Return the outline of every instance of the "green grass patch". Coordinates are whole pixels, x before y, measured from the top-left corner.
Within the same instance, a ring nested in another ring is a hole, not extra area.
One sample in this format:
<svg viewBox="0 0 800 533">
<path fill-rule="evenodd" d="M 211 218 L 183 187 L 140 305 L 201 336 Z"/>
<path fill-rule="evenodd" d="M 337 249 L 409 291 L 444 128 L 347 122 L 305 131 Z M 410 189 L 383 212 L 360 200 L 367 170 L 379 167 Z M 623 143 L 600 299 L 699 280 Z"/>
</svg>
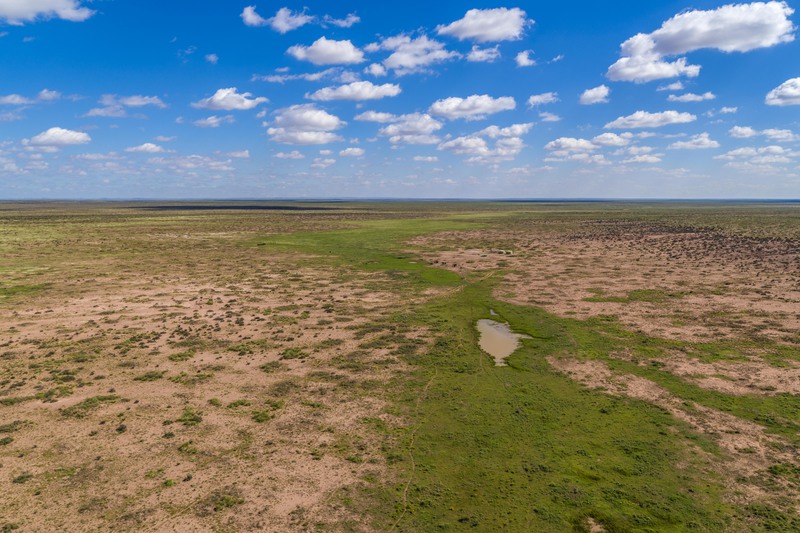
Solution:
<svg viewBox="0 0 800 533">
<path fill-rule="evenodd" d="M 100 395 L 88 398 L 70 407 L 61 409 L 60 411 L 63 416 L 73 418 L 84 418 L 91 412 L 104 405 L 108 405 L 122 401 L 122 397 L 115 395 Z"/>
<path fill-rule="evenodd" d="M 49 284 L 19 285 L 9 285 L 0 283 L 0 302 L 10 298 L 35 294 L 49 288 Z"/>
</svg>

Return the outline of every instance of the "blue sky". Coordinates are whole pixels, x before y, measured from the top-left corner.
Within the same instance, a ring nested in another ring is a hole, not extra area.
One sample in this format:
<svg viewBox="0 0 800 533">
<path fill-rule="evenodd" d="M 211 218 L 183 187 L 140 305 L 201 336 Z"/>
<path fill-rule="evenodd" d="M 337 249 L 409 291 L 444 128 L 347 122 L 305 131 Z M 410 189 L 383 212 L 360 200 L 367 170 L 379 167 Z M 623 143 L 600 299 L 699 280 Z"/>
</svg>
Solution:
<svg viewBox="0 0 800 533">
<path fill-rule="evenodd" d="M 800 198 L 800 43 L 797 39 L 798 1 L 726 4 L 710 1 L 520 2 L 403 2 L 402 8 L 382 2 L 251 2 L 116 0 L 0 0 L 0 198 L 270 198 L 274 197 L 623 198 Z"/>
</svg>

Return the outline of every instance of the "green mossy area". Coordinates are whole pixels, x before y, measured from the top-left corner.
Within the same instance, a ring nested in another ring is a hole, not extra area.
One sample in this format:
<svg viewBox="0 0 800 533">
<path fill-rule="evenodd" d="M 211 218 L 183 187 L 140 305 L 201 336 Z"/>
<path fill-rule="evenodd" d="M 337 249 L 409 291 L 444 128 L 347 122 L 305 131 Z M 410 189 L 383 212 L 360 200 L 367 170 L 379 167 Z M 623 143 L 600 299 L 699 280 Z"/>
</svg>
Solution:
<svg viewBox="0 0 800 533">
<path fill-rule="evenodd" d="M 254 246 L 313 255 L 343 269 L 388 271 L 393 280 L 392 291 L 415 291 L 436 286 L 451 289 L 425 304 L 399 310 L 390 322 L 426 327 L 433 336 L 433 349 L 405 357 L 414 370 L 411 379 L 404 376 L 391 385 L 394 409 L 415 424 L 399 433 L 386 429 L 387 455 L 398 484 L 374 486 L 344 500 L 346 504 L 369 514 L 378 530 L 423 531 L 588 531 L 593 522 L 608 531 L 800 531 L 799 518 L 767 505 L 734 506 L 713 463 L 725 458 L 716 445 L 655 405 L 587 389 L 550 368 L 548 357 L 604 360 L 613 370 L 635 374 L 654 381 L 679 398 L 724 411 L 759 424 L 792 443 L 798 444 L 798 404 L 792 395 L 734 396 L 702 389 L 660 369 L 657 358 L 676 348 L 704 359 L 732 349 L 724 343 L 696 344 L 661 340 L 624 330 L 612 317 L 600 317 L 584 321 L 557 317 L 534 307 L 512 305 L 495 300 L 491 295 L 496 276 L 472 275 L 464 279 L 452 272 L 425 265 L 407 242 L 412 237 L 432 232 L 480 227 L 487 222 L 462 216 L 439 219 L 369 221 L 344 230 L 284 235 L 251 242 Z M 495 367 L 488 356 L 477 348 L 476 320 L 489 317 L 492 309 L 516 331 L 530 336 L 504 367 Z M 673 295 L 642 291 L 629 295 L 626 300 L 659 300 Z M 645 365 L 613 358 L 610 354 L 624 350 Z"/>
</svg>

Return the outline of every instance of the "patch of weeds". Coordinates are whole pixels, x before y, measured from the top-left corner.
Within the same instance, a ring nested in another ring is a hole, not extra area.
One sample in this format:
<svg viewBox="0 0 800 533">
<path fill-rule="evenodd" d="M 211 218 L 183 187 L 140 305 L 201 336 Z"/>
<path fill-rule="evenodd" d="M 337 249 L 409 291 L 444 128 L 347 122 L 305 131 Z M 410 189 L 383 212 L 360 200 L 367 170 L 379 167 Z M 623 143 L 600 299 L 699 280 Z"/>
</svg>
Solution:
<svg viewBox="0 0 800 533">
<path fill-rule="evenodd" d="M 745 507 L 744 510 L 747 515 L 757 518 L 766 530 L 777 531 L 795 531 L 800 530 L 800 518 L 796 515 L 783 512 L 765 503 L 753 503 Z"/>
<path fill-rule="evenodd" d="M 288 380 L 283 380 L 274 384 L 270 388 L 270 394 L 274 396 L 283 397 L 287 396 L 294 391 L 301 387 L 291 379 L 286 379 Z"/>
<path fill-rule="evenodd" d="M 275 416 L 272 410 L 267 409 L 265 410 L 254 410 L 252 413 L 252 420 L 258 423 L 265 423 L 273 419 Z"/>
<path fill-rule="evenodd" d="M 785 463 L 779 463 L 769 467 L 768 470 L 770 474 L 781 477 L 795 484 L 800 484 L 800 467 L 793 464 Z"/>
<path fill-rule="evenodd" d="M 12 433 L 20 430 L 33 424 L 29 421 L 17 420 L 7 424 L 0 425 L 0 434 L 5 433 Z"/>
<path fill-rule="evenodd" d="M 197 425 L 201 423 L 203 419 L 200 412 L 196 411 L 192 406 L 186 406 L 183 411 L 182 415 L 177 419 L 177 421 L 188 427 Z"/>
<path fill-rule="evenodd" d="M 173 354 L 167 357 L 171 362 L 181 362 L 186 361 L 194 357 L 196 352 L 193 350 L 188 350 Z"/>
<path fill-rule="evenodd" d="M 228 347 L 228 351 L 236 352 L 240 356 L 248 354 L 252 354 L 258 352 L 262 352 L 275 347 L 275 344 L 271 341 L 267 339 L 260 339 L 258 340 L 251 340 L 233 344 Z"/>
<path fill-rule="evenodd" d="M 25 472 L 17 476 L 12 479 L 12 483 L 19 484 L 25 483 L 30 480 L 34 477 L 32 473 L 28 472 Z"/>
<path fill-rule="evenodd" d="M 284 401 L 269 400 L 265 400 L 266 408 L 261 410 L 256 410 L 252 411 L 252 419 L 258 423 L 264 423 L 272 420 L 275 416 L 275 412 L 284 406 Z"/>
<path fill-rule="evenodd" d="M 4 446 L 8 445 L 12 443 L 14 439 L 12 437 L 8 436 L 6 437 L 0 438 L 0 446 Z"/>
<path fill-rule="evenodd" d="M 0 284 L 0 300 L 18 296 L 34 294 L 44 290 L 50 286 L 48 284 L 28 285 L 15 285 L 11 286 L 4 284 Z"/>
<path fill-rule="evenodd" d="M 188 386 L 195 385 L 201 382 L 207 381 L 213 377 L 213 373 L 202 372 L 198 372 L 192 375 L 182 371 L 179 375 L 169 378 L 172 382 Z"/>
<path fill-rule="evenodd" d="M 107 500 L 104 498 L 93 498 L 82 504 L 78 509 L 78 513 L 83 513 L 95 511 L 100 511 L 105 509 L 107 505 Z"/>
<path fill-rule="evenodd" d="M 281 363 L 277 361 L 271 361 L 273 362 L 268 362 L 261 365 L 259 367 L 261 370 L 267 373 L 273 373 L 286 368 L 286 366 Z"/>
<path fill-rule="evenodd" d="M 74 418 L 83 418 L 89 414 L 89 413 L 103 405 L 113 404 L 122 400 L 121 396 L 113 395 L 100 395 L 88 398 L 70 407 L 61 409 L 60 411 L 63 416 Z"/>
<path fill-rule="evenodd" d="M 179 452 L 187 454 L 192 455 L 199 453 L 199 449 L 195 446 L 194 441 L 191 440 L 183 443 L 177 448 Z"/>
<path fill-rule="evenodd" d="M 167 479 L 162 482 L 162 487 L 167 488 L 175 486 L 178 483 L 174 480 L 172 479 Z"/>
<path fill-rule="evenodd" d="M 0 398 L 0 405 L 5 406 L 11 406 L 19 404 L 36 399 L 36 396 L 25 396 L 21 397 Z"/>
<path fill-rule="evenodd" d="M 156 381 L 162 378 L 166 372 L 162 371 L 149 371 L 133 378 L 134 381 L 147 382 Z"/>
<path fill-rule="evenodd" d="M 162 476 L 165 472 L 164 468 L 157 468 L 159 469 L 154 469 L 147 472 L 146 471 L 145 478 L 148 479 L 155 479 Z"/>
<path fill-rule="evenodd" d="M 681 298 L 686 294 L 682 292 L 669 292 L 658 289 L 640 289 L 629 291 L 627 295 L 623 297 L 615 296 L 604 296 L 604 291 L 601 289 L 589 289 L 595 296 L 584 298 L 584 301 L 591 302 L 604 302 L 623 303 L 642 302 L 661 303 L 671 299 Z"/>
<path fill-rule="evenodd" d="M 71 360 L 76 363 L 85 363 L 93 361 L 96 357 L 94 355 L 88 354 L 81 352 L 82 353 L 77 353 L 70 356 Z"/>
<path fill-rule="evenodd" d="M 327 339 L 314 345 L 314 350 L 325 350 L 329 349 L 334 348 L 345 343 L 343 339 Z"/>
<path fill-rule="evenodd" d="M 205 498 L 204 498 L 197 503 L 196 511 L 199 516 L 207 516 L 216 513 L 222 512 L 242 504 L 246 502 L 241 491 L 237 486 L 228 486 L 223 488 L 215 490 Z"/>
<path fill-rule="evenodd" d="M 227 408 L 233 409 L 242 406 L 247 406 L 252 405 L 250 401 L 246 399 L 240 399 L 230 402 L 227 406 Z"/>
<path fill-rule="evenodd" d="M 70 396 L 73 391 L 72 386 L 62 385 L 55 388 L 46 391 L 40 392 L 35 395 L 35 398 L 41 400 L 46 403 L 52 403 L 56 401 L 56 399 Z"/>
<path fill-rule="evenodd" d="M 305 359 L 309 354 L 299 347 L 292 347 L 286 349 L 281 353 L 280 357 L 282 360 L 301 359 Z"/>
<path fill-rule="evenodd" d="M 221 407 L 222 405 L 222 401 L 217 398 L 212 398 L 208 400 L 208 404 L 213 406 L 216 407 Z"/>
</svg>

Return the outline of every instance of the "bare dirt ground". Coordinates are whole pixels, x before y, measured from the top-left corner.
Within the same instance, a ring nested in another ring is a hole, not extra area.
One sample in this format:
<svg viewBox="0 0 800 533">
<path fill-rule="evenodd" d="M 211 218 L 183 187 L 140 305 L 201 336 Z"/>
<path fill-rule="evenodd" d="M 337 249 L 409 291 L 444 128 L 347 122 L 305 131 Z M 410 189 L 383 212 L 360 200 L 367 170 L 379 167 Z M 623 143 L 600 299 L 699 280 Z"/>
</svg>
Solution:
<svg viewBox="0 0 800 533">
<path fill-rule="evenodd" d="M 374 326 L 400 305 L 397 296 L 374 287 L 382 282 L 381 274 L 354 273 L 331 267 L 300 265 L 301 258 L 271 256 L 254 248 L 230 247 L 220 256 L 219 234 L 194 233 L 191 240 L 180 234 L 173 243 L 174 254 L 144 252 L 132 259 L 113 255 L 90 258 L 79 238 L 72 242 L 74 262 L 60 260 L 34 274 L 48 289 L 0 303 L 0 459 L 0 526 L 28 531 L 283 531 L 320 528 L 363 530 L 363 520 L 340 504 L 353 487 L 386 480 L 387 458 L 375 433 L 407 422 L 386 411 L 385 389 L 392 379 L 407 372 L 394 350 L 417 350 L 422 342 L 420 335 L 397 326 Z M 164 246 L 164 233 L 136 237 L 143 246 Z M 17 281 L 31 277 L 15 269 Z"/>
<path fill-rule="evenodd" d="M 800 244 L 787 240 L 731 236 L 717 231 L 642 223 L 598 221 L 569 232 L 508 230 L 457 232 L 418 240 L 430 246 L 451 241 L 502 243 L 479 248 L 442 250 L 433 260 L 457 270 L 479 270 L 504 267 L 511 271 L 497 294 L 510 302 L 540 306 L 560 315 L 581 318 L 605 314 L 617 316 L 625 325 L 653 336 L 692 341 L 714 340 L 722 337 L 761 336 L 800 345 Z M 638 295 L 635 290 L 652 291 Z"/>
</svg>

